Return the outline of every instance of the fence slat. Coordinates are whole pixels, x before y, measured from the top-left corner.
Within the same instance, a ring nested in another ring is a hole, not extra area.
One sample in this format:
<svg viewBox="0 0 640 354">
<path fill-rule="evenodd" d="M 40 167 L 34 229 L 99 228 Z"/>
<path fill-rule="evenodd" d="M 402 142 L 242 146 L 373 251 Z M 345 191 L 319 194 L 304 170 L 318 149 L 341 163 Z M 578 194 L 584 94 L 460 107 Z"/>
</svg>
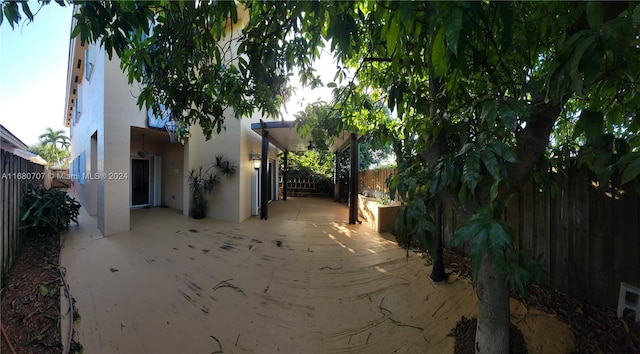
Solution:
<svg viewBox="0 0 640 354">
<path fill-rule="evenodd" d="M 528 259 L 535 258 L 535 245 L 534 222 L 533 184 L 531 182 L 527 182 L 522 188 L 521 192 L 519 193 L 520 197 L 520 229 L 519 248 L 522 252 L 525 260 Z"/>
<path fill-rule="evenodd" d="M 2 174 L 0 177 L 0 192 L 2 195 L 2 200 L 0 204 L 0 219 L 2 222 L 0 229 L 1 234 L 0 241 L 0 286 L 4 289 L 9 273 L 15 264 L 24 243 L 25 235 L 23 231 L 19 230 L 22 195 L 22 191 L 28 183 L 42 184 L 43 180 L 30 178 L 44 173 L 44 167 L 14 155 L 7 151 L 2 150 L 0 153 L 0 165 Z"/>
<path fill-rule="evenodd" d="M 542 265 L 550 271 L 550 277 L 541 280 L 543 285 L 547 285 L 572 296 L 606 306 L 615 307 L 620 282 L 624 281 L 640 286 L 640 198 L 629 185 L 619 190 L 609 187 L 597 189 L 588 170 L 573 165 L 550 175 L 559 190 L 552 197 L 548 191 L 541 192 L 534 183 L 527 181 L 518 195 L 514 196 L 505 212 L 505 221 L 513 228 L 516 243 L 527 257 L 535 257 L 542 253 Z M 386 191 L 386 179 L 395 172 L 392 168 L 378 171 L 361 171 L 361 186 L 374 190 Z M 460 223 L 451 207 L 445 203 L 443 207 L 444 237 L 445 248 L 449 245 L 452 237 Z M 469 255 L 469 245 L 465 245 L 455 251 Z"/>
</svg>

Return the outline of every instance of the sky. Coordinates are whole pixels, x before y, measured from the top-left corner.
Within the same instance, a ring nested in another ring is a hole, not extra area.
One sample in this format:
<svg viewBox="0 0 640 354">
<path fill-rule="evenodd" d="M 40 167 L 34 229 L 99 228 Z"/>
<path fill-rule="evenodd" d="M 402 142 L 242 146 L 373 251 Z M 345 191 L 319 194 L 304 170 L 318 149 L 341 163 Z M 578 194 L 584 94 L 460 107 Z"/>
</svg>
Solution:
<svg viewBox="0 0 640 354">
<path fill-rule="evenodd" d="M 68 137 L 70 132 L 64 125 L 64 117 L 68 55 L 72 10 L 72 6 L 62 7 L 53 2 L 43 7 L 31 23 L 23 23 L 12 30 L 6 21 L 0 26 L 0 123 L 26 144 L 31 145 L 38 142 L 38 138 L 49 126 L 55 130 L 63 130 Z M 304 110 L 305 106 L 320 99 L 329 102 L 331 98 L 331 89 L 325 87 L 313 89 L 300 87 L 296 77 L 291 77 L 291 84 L 297 87 L 296 93 L 287 103 L 282 112 L 283 118 L 289 120 L 299 111 Z M 325 53 L 315 66 L 325 85 L 332 80 L 336 70 L 331 56 Z M 30 1 L 34 14 L 40 6 L 34 1 Z"/>
<path fill-rule="evenodd" d="M 43 134 L 48 126 L 56 130 L 64 130 L 66 135 L 70 135 L 64 124 L 64 117 L 68 51 L 69 47 L 72 6 L 62 7 L 53 2 L 49 5 L 44 6 L 31 23 L 24 23 L 12 29 L 5 20 L 0 27 L 0 123 L 22 141 L 28 145 L 37 143 L 39 135 Z M 38 2 L 30 1 L 31 10 L 35 13 L 39 7 Z"/>
<path fill-rule="evenodd" d="M 325 86 L 316 88 L 312 89 L 307 87 L 303 87 L 300 83 L 297 76 L 290 77 L 290 84 L 295 87 L 295 92 L 292 97 L 288 100 L 281 111 L 282 116 L 286 120 L 291 120 L 296 119 L 292 116 L 298 112 L 304 110 L 307 104 L 310 104 L 320 100 L 330 103 L 332 99 L 332 89 L 325 87 L 330 82 L 332 82 L 337 70 L 331 54 L 327 52 L 326 49 L 322 51 L 321 57 L 313 63 L 313 66 Z"/>
</svg>

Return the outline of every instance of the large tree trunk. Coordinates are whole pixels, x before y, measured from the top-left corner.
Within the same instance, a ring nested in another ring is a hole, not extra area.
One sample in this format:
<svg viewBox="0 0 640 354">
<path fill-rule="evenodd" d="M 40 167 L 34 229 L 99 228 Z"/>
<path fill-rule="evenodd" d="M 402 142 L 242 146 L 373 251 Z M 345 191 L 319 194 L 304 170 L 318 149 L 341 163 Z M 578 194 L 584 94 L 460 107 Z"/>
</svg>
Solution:
<svg viewBox="0 0 640 354">
<path fill-rule="evenodd" d="M 501 274 L 496 270 L 494 262 L 485 248 L 479 272 L 477 276 L 476 291 L 478 302 L 478 314 L 476 334 L 476 353 L 509 354 L 510 322 L 509 293 L 508 286 L 505 281 L 505 276 Z"/>
</svg>

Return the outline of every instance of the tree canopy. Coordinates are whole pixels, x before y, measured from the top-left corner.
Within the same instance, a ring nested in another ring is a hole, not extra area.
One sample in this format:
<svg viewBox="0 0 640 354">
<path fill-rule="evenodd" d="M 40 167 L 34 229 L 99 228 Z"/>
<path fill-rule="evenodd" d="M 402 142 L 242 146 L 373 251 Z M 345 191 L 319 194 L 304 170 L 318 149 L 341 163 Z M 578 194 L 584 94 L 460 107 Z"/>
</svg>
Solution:
<svg viewBox="0 0 640 354">
<path fill-rule="evenodd" d="M 326 42 L 337 62 L 332 109 L 339 114 L 335 127 L 377 132 L 377 139 L 391 139 L 401 172 L 392 183 L 406 199 L 402 220 L 411 231 L 425 237 L 435 232 L 431 211 L 446 200 L 467 223 L 457 230 L 456 241 L 470 243 L 479 304 L 477 351 L 503 353 L 508 351 L 509 308 L 507 282 L 520 290 L 528 272 L 513 262 L 514 247 L 509 226 L 502 221 L 502 213 L 527 179 L 546 170 L 550 164 L 563 163 L 562 156 L 576 156 L 596 173 L 601 184 L 612 182 L 637 184 L 640 167 L 638 104 L 640 6 L 634 2 L 529 2 L 243 1 L 241 10 L 232 1 L 192 2 L 146 1 L 142 2 L 85 2 L 75 17 L 79 23 L 73 32 L 84 41 L 100 41 L 110 55 L 117 54 L 130 81 L 143 84 L 138 104 L 158 110 L 166 106 L 185 128 L 198 122 L 207 136 L 222 130 L 225 110 L 232 109 L 238 117 L 249 115 L 255 110 L 274 117 L 287 93 L 287 78 L 296 68 L 303 82 L 313 87 L 320 84 L 312 66 Z M 18 4 L 2 1 L 3 12 L 11 25 L 17 22 Z M 227 30 L 246 9 L 249 18 L 241 33 Z M 382 108 L 386 105 L 397 119 L 383 119 Z M 23 12 L 29 17 L 28 5 L 21 4 Z"/>
<path fill-rule="evenodd" d="M 68 157 L 69 153 L 68 149 L 70 145 L 70 141 L 63 130 L 53 130 L 52 128 L 48 127 L 45 132 L 39 136 L 40 144 L 31 147 L 31 151 L 40 155 L 51 165 L 54 166 L 61 163 L 61 158 Z"/>
</svg>

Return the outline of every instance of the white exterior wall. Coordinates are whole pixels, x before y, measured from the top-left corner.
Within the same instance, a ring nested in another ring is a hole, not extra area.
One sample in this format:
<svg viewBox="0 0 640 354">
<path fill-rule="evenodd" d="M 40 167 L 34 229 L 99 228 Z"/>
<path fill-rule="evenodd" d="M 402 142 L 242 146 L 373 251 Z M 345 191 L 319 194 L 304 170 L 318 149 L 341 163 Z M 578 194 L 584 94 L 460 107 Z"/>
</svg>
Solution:
<svg viewBox="0 0 640 354">
<path fill-rule="evenodd" d="M 104 134 L 101 140 L 99 135 L 98 152 L 102 158 L 99 165 L 99 172 L 104 173 L 107 178 L 101 179 L 99 185 L 99 194 L 102 187 L 104 191 L 105 224 L 102 230 L 105 235 L 109 235 L 130 230 L 130 180 L 131 175 L 130 162 L 130 144 L 131 140 L 130 131 L 131 126 L 145 127 L 146 123 L 146 113 L 139 110 L 136 104 L 136 96 L 139 91 L 137 87 L 128 85 L 126 77 L 122 72 L 119 66 L 119 60 L 114 56 L 114 60 L 105 60 L 105 97 Z M 117 178 L 125 173 L 129 178 Z"/>
<path fill-rule="evenodd" d="M 192 126 L 190 130 L 191 136 L 185 150 L 186 174 L 191 167 L 197 169 L 201 166 L 208 167 L 213 163 L 216 154 L 221 153 L 237 164 L 239 170 L 234 177 L 223 177 L 209 200 L 208 217 L 234 222 L 241 222 L 252 215 L 252 189 L 256 172 L 253 168 L 253 164 L 249 156 L 251 152 L 261 153 L 261 137 L 251 130 L 251 123 L 259 122 L 261 115 L 257 112 L 250 118 L 236 119 L 233 110 L 229 109 L 225 113 L 225 120 L 226 130 L 206 141 L 199 126 Z M 231 37 L 238 37 L 240 30 L 248 20 L 246 11 L 240 10 L 238 16 L 238 23 Z M 278 151 L 271 148 L 269 158 L 275 161 Z M 232 45 L 233 49 L 225 54 L 230 55 L 235 52 L 236 46 Z M 189 204 L 187 203 L 184 210 L 189 210 Z M 187 200 L 191 200 L 187 190 Z"/>
<path fill-rule="evenodd" d="M 240 152 L 243 159 L 244 159 L 242 169 L 244 173 L 241 183 L 240 193 L 239 197 L 240 203 L 240 221 L 244 220 L 252 215 L 252 211 L 254 200 L 260 199 L 252 194 L 256 192 L 255 186 L 259 181 L 259 170 L 254 170 L 253 163 L 249 157 L 251 152 L 261 154 L 262 144 L 262 137 L 251 130 L 251 124 L 256 123 L 260 121 L 260 115 L 255 112 L 252 118 L 242 120 Z M 276 166 L 278 166 L 277 161 L 278 150 L 270 144 L 268 160 L 276 160 Z M 278 195 L 277 191 L 274 200 Z"/>
<path fill-rule="evenodd" d="M 79 76 L 78 94 L 81 101 L 81 113 L 76 123 L 72 121 L 70 129 L 71 141 L 71 158 L 73 159 L 84 153 L 85 157 L 84 172 L 92 175 L 98 172 L 97 160 L 101 160 L 95 145 L 92 150 L 91 136 L 95 134 L 101 135 L 104 124 L 104 68 L 103 51 L 96 55 L 96 64 L 90 81 L 87 81 L 83 74 Z M 98 181 L 94 179 L 85 179 L 82 185 L 78 180 L 74 184 L 74 191 L 79 201 L 92 216 L 100 213 L 98 191 Z"/>
<path fill-rule="evenodd" d="M 183 209 L 184 196 L 188 197 L 186 181 L 186 173 L 189 173 L 185 170 L 183 161 L 185 154 L 185 147 L 180 144 L 171 144 L 169 145 L 163 145 L 162 152 L 162 178 L 163 182 L 162 191 L 162 204 L 175 209 L 184 210 L 188 213 L 188 209 Z"/>
<path fill-rule="evenodd" d="M 238 172 L 234 176 L 221 178 L 220 183 L 209 199 L 209 208 L 207 216 L 212 218 L 234 222 L 241 222 L 252 215 L 252 200 L 253 184 L 256 183 L 255 177 L 259 174 L 253 167 L 253 163 L 250 159 L 250 152 L 261 153 L 261 137 L 251 130 L 251 123 L 259 122 L 260 116 L 257 112 L 253 117 L 239 120 L 233 116 L 233 112 L 229 110 L 226 114 L 225 122 L 227 129 L 219 134 L 206 141 L 200 127 L 194 126 L 190 128 L 191 136 L 188 143 L 188 167 L 186 175 L 191 168 L 197 169 L 202 165 L 206 170 L 214 161 L 216 154 L 221 153 L 237 164 Z M 270 145 L 269 160 L 276 161 L 276 170 L 278 167 L 277 155 L 279 151 Z M 184 214 L 188 216 L 189 204 L 187 207 Z"/>
<path fill-rule="evenodd" d="M 73 39 L 69 66 L 70 72 L 67 106 L 75 108 L 71 101 L 75 75 L 80 72 L 81 115 L 77 123 L 71 122 L 71 158 L 84 154 L 84 172 L 93 176 L 105 176 L 98 179 L 85 179 L 84 184 L 75 182 L 75 195 L 91 215 L 96 215 L 99 229 L 106 236 L 130 230 L 131 184 L 131 159 L 141 148 L 141 141 L 132 137 L 132 127 L 147 128 L 146 112 L 140 111 L 136 103 L 139 87 L 135 85 L 128 85 L 125 74 L 120 70 L 118 57 L 109 61 L 103 48 L 96 51 L 93 73 L 89 82 L 83 76 L 84 71 L 76 68 L 78 59 L 84 61 L 84 49 Z M 251 130 L 251 123 L 258 122 L 261 117 L 258 113 L 250 119 L 237 120 L 230 109 L 225 115 L 226 130 L 206 141 L 199 126 L 190 127 L 191 134 L 184 145 L 147 141 L 144 148 L 154 155 L 161 156 L 161 204 L 182 210 L 184 215 L 188 215 L 190 210 L 190 196 L 187 178 L 190 169 L 209 166 L 214 162 L 216 154 L 223 154 L 239 167 L 235 176 L 223 177 L 210 199 L 208 217 L 234 222 L 241 222 L 252 215 L 253 189 L 257 174 L 249 157 L 251 151 L 261 153 L 261 137 Z M 277 160 L 277 151 L 271 147 L 269 155 L 270 160 Z M 239 29 L 247 20 L 242 17 Z M 125 175 L 130 178 L 119 178 Z"/>
</svg>

